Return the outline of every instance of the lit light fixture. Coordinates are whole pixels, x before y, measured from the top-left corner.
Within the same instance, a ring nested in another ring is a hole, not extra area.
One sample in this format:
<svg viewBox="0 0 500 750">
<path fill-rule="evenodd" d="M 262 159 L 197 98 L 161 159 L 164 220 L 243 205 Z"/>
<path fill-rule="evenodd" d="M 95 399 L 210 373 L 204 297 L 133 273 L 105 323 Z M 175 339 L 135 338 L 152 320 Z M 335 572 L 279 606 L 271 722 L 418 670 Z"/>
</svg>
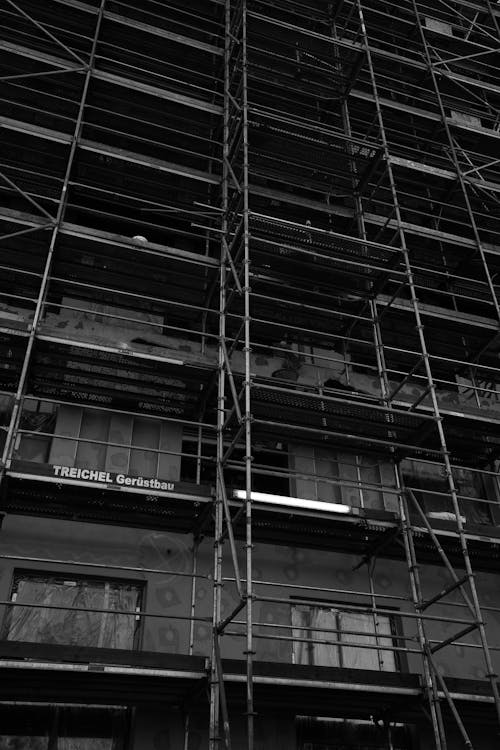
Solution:
<svg viewBox="0 0 500 750">
<path fill-rule="evenodd" d="M 308 510 L 317 510 L 334 513 L 341 513 L 345 514 L 351 512 L 350 506 L 340 504 L 290 497 L 259 492 L 251 492 L 251 500 L 257 502 Z M 233 496 L 237 499 L 246 500 L 246 490 L 235 490 Z"/>
</svg>

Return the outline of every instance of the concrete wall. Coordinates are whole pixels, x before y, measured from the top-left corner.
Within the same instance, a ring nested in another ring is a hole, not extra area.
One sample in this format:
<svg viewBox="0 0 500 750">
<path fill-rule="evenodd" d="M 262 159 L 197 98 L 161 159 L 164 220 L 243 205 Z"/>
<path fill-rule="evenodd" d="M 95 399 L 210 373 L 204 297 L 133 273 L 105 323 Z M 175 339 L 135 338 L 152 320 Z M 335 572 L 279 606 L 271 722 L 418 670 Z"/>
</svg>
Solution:
<svg viewBox="0 0 500 750">
<path fill-rule="evenodd" d="M 0 554 L 7 554 L 87 563 L 84 568 L 65 564 L 37 563 L 0 559 L 0 599 L 9 599 L 13 570 L 33 570 L 102 576 L 144 582 L 146 586 L 145 609 L 152 614 L 168 614 L 170 619 L 147 618 L 142 628 L 143 649 L 187 654 L 189 629 L 184 621 L 174 618 L 189 616 L 191 589 L 191 577 L 177 577 L 176 572 L 190 572 L 192 563 L 191 537 L 138 529 L 119 528 L 67 521 L 8 516 L 0 533 Z M 96 566 L 100 564 L 171 570 L 167 575 L 105 570 Z M 209 597 L 211 584 L 207 581 L 199 590 L 206 590 Z"/>
<path fill-rule="evenodd" d="M 353 568 L 359 561 L 359 557 L 340 553 L 264 545 L 254 545 L 254 580 L 279 582 L 273 587 L 255 584 L 256 593 L 288 600 L 293 596 L 315 597 L 336 603 L 367 603 L 369 599 L 354 592 L 370 592 L 367 566 L 354 572 Z M 268 637 L 270 629 L 265 627 L 265 623 L 276 626 L 272 631 L 275 635 L 289 638 L 291 634 L 290 606 L 286 603 L 257 602 L 254 607 L 255 621 L 262 624 L 256 627 L 256 643 L 257 659 L 290 663 L 292 659 L 292 642 L 285 640 L 273 640 Z M 405 563 L 380 559 L 376 565 L 373 578 L 378 607 L 392 608 L 401 615 L 413 612 L 410 597 L 408 573 Z M 463 678 L 484 679 L 485 667 L 481 649 L 452 645 L 436 653 L 436 660 L 444 675 Z M 423 565 L 420 570 L 424 595 L 428 598 L 437 593 L 450 582 L 443 568 Z M 499 575 L 478 573 L 476 579 L 481 605 L 485 607 L 495 607 L 498 601 Z M 462 600 L 459 592 L 454 592 L 445 599 L 447 604 L 434 605 L 427 613 L 433 617 L 470 619 L 464 607 L 460 606 Z M 465 627 L 451 622 L 430 620 L 427 625 L 429 637 L 442 641 Z M 484 611 L 489 644 L 500 646 L 500 613 Z M 224 650 L 227 656 L 239 658 L 244 647 L 242 638 L 226 637 Z M 237 601 L 234 585 L 227 583 L 223 595 L 223 611 L 228 614 Z M 403 634 L 416 639 L 417 632 L 415 619 L 401 617 Z M 409 671 L 421 672 L 421 657 L 410 653 L 407 657 Z M 336 590 L 332 593 L 304 591 L 293 586 L 304 586 Z M 500 651 L 492 653 L 496 671 L 500 669 Z M 464 637 L 464 642 L 477 645 L 479 641 L 475 635 Z M 407 646 L 413 649 L 418 648 L 416 641 L 408 641 Z M 232 574 L 229 565 L 226 571 L 229 578 Z M 240 554 L 243 559 L 243 545 L 240 543 Z"/>
<path fill-rule="evenodd" d="M 191 582 L 189 574 L 192 566 L 192 539 L 187 535 L 47 519 L 7 516 L 0 534 L 0 553 L 86 563 L 84 568 L 65 563 L 55 564 L 0 559 L 0 599 L 8 600 L 14 570 L 33 570 L 102 576 L 107 574 L 98 564 L 167 569 L 167 574 L 108 571 L 111 577 L 144 582 L 146 587 L 145 609 L 152 615 L 167 615 L 167 618 L 149 617 L 143 622 L 142 645 L 145 650 L 187 654 L 189 642 L 189 622 L 183 619 L 190 616 Z M 269 634 L 291 638 L 290 597 L 315 597 L 336 603 L 365 603 L 370 601 L 359 592 L 369 592 L 369 580 L 366 566 L 355 572 L 353 568 L 360 558 L 342 553 L 257 544 L 254 549 L 254 580 L 276 583 L 273 587 L 256 583 L 256 594 L 281 598 L 281 603 L 257 602 L 254 607 L 257 659 L 290 663 L 292 659 L 292 641 L 269 638 Z M 196 582 L 196 622 L 194 628 L 194 654 L 206 656 L 210 653 L 210 621 L 212 606 L 212 540 L 206 538 L 199 548 L 198 571 L 201 576 Z M 408 575 L 405 562 L 378 560 L 373 578 L 378 606 L 392 608 L 401 615 L 414 612 L 409 597 Z M 484 678 L 484 667 L 481 649 L 454 645 L 439 652 L 436 657 L 443 675 L 476 679 Z M 485 608 L 497 606 L 500 580 L 496 574 L 478 573 L 476 579 L 481 603 Z M 420 571 L 425 596 L 430 597 L 447 585 L 449 579 L 442 567 L 421 566 Z M 434 605 L 427 613 L 433 616 L 469 619 L 467 612 L 461 604 L 460 594 L 455 592 L 447 597 L 446 604 Z M 441 640 L 462 629 L 462 625 L 447 622 L 430 621 L 428 627 L 430 637 Z M 500 612 L 490 612 L 486 609 L 484 613 L 490 645 L 500 645 Z M 223 654 L 231 658 L 241 658 L 245 646 L 243 638 L 233 635 L 224 637 Z M 222 598 L 223 615 L 229 614 L 238 601 L 235 586 L 230 582 L 225 582 Z M 401 617 L 403 634 L 414 638 L 416 633 L 415 619 Z M 420 656 L 408 654 L 408 666 L 411 672 L 420 672 Z M 233 574 L 227 549 L 225 574 L 229 579 Z M 244 542 L 237 542 L 243 575 Z M 500 652 L 493 651 L 494 666 L 500 672 Z M 473 635 L 463 640 L 476 645 L 479 640 Z M 295 586 L 317 587 L 317 591 L 303 591 Z M 409 641 L 408 645 L 415 649 L 417 644 Z M 325 593 L 319 589 L 333 589 Z"/>
<path fill-rule="evenodd" d="M 106 575 L 97 564 L 111 564 L 168 569 L 168 574 L 112 572 L 113 577 L 146 582 L 146 608 L 151 614 L 168 614 L 172 619 L 147 618 L 143 629 L 142 648 L 159 652 L 188 653 L 188 623 L 178 618 L 190 615 L 191 579 L 174 573 L 190 573 L 192 562 L 192 544 L 190 536 L 168 533 L 47 519 L 7 516 L 0 534 L 0 555 L 22 555 L 87 563 L 84 569 L 66 563 L 23 562 L 0 558 L 0 599 L 9 599 L 13 571 L 17 569 Z M 352 572 L 358 557 L 338 553 L 256 544 L 255 551 L 255 580 L 278 582 L 276 588 L 256 584 L 256 592 L 283 598 L 283 603 L 258 602 L 255 606 L 255 621 L 278 626 L 273 631 L 276 635 L 291 636 L 289 598 L 297 594 L 313 596 L 312 592 L 301 592 L 292 585 L 324 587 L 338 591 L 316 594 L 322 598 L 337 602 L 356 603 L 364 600 L 356 592 L 369 592 L 367 568 Z M 180 711 L 167 712 L 159 706 L 150 709 L 138 708 L 135 715 L 133 748 L 159 750 L 183 750 L 184 717 Z M 389 598 L 409 596 L 406 566 L 398 562 L 379 560 L 374 571 L 374 586 L 381 606 L 397 607 L 403 612 L 413 610 L 409 602 Z M 295 731 L 292 716 L 269 715 L 258 719 L 256 750 L 287 750 L 295 746 Z M 436 655 L 442 673 L 449 676 L 482 679 L 485 672 L 480 650 L 451 646 Z M 256 659 L 285 663 L 291 661 L 292 642 L 256 637 Z M 477 580 L 481 602 L 486 606 L 496 606 L 499 583 L 498 575 L 478 573 Z M 210 618 L 212 604 L 211 579 L 198 579 L 196 591 L 196 616 Z M 195 712 L 191 718 L 190 750 L 206 748 L 207 715 Z M 423 566 L 420 574 L 429 597 L 448 582 L 442 568 Z M 198 620 L 195 626 L 194 654 L 210 654 L 210 624 Z M 211 572 L 213 548 L 212 540 L 206 539 L 199 548 L 198 571 L 207 575 Z M 233 658 L 243 658 L 244 639 L 234 636 L 225 636 L 222 655 Z M 485 612 L 490 644 L 500 643 L 500 613 Z M 460 629 L 460 625 L 433 623 L 429 634 L 437 639 L 445 638 Z M 228 614 L 237 602 L 234 586 L 226 581 L 223 592 L 223 614 Z M 465 609 L 440 604 L 431 610 L 432 614 L 465 616 Z M 244 725 L 242 716 L 235 716 L 234 747 L 243 747 Z M 418 672 L 421 667 L 420 656 L 409 654 L 408 662 L 409 671 Z M 415 620 L 407 620 L 403 625 L 404 634 L 415 637 Z M 256 636 L 266 636 L 269 631 L 263 624 L 256 627 Z M 495 670 L 500 670 L 500 658 L 494 653 Z M 244 545 L 238 541 L 238 552 L 243 561 Z M 455 593 L 447 601 L 459 603 L 459 595 Z M 490 747 L 478 740 L 477 749 Z M 231 577 L 231 568 L 227 565 L 225 575 Z M 431 747 L 430 741 L 422 747 Z"/>
</svg>

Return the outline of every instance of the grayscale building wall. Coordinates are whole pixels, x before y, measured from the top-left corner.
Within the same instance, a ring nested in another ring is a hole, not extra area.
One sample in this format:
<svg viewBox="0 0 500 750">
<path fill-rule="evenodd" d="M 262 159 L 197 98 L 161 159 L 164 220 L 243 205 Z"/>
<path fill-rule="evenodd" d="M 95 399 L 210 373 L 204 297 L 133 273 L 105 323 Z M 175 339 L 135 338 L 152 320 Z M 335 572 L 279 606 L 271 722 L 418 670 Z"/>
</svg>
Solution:
<svg viewBox="0 0 500 750">
<path fill-rule="evenodd" d="M 0 11 L 2 152 L 0 158 L 0 622 L 0 750 L 183 750 L 278 750 L 495 748 L 500 726 L 500 508 L 499 241 L 500 8 L 489 0 L 304 0 L 45 0 L 6 0 Z"/>
</svg>

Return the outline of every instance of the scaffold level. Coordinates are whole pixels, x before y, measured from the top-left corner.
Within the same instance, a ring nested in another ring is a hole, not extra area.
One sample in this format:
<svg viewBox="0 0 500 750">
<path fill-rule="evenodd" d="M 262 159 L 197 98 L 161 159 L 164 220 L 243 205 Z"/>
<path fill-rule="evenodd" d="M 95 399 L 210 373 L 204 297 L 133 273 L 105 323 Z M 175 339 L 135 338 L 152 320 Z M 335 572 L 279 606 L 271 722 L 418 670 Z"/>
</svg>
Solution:
<svg viewBox="0 0 500 750">
<path fill-rule="evenodd" d="M 417 748 L 417 729 L 435 750 L 483 749 L 480 727 L 500 733 L 500 608 L 490 591 L 500 572 L 500 311 L 498 277 L 500 270 L 500 6 L 492 0 L 140 0 L 5 0 L 0 11 L 2 153 L 0 157 L 0 510 L 22 524 L 90 524 L 133 535 L 138 529 L 190 540 L 189 568 L 171 570 L 163 564 L 117 564 L 36 553 L 28 541 L 0 548 L 0 560 L 14 567 L 12 596 L 19 594 L 19 570 L 92 569 L 94 575 L 186 577 L 184 614 L 135 606 L 134 620 L 177 620 L 187 645 L 150 649 L 138 640 L 122 652 L 100 646 L 17 642 L 7 634 L 0 641 L 0 664 L 14 695 L 0 689 L 0 703 L 30 701 L 25 673 L 46 703 L 105 703 L 138 707 L 158 701 L 182 712 L 182 750 L 264 749 L 268 713 L 290 718 L 298 750 L 331 750 L 339 722 L 373 723 L 379 733 L 376 748 Z M 71 606 L 26 601 L 23 609 L 66 610 Z M 312 719 L 329 723 L 328 738 L 310 733 Z M 457 654 L 471 665 L 467 673 L 449 668 Z M 107 606 L 86 605 L 89 612 L 132 614 Z M 0 597 L 8 622 L 16 598 Z M 338 563 L 342 576 L 324 572 Z"/>
</svg>

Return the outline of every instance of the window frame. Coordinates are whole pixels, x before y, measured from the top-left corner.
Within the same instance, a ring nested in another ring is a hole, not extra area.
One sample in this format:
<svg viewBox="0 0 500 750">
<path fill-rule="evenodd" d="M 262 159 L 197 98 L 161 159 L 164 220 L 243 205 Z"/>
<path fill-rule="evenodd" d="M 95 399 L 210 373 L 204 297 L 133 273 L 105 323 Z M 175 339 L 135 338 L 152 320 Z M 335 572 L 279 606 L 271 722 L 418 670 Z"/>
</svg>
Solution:
<svg viewBox="0 0 500 750">
<path fill-rule="evenodd" d="M 300 630 L 293 626 L 292 619 L 293 608 L 297 606 L 326 609 L 337 610 L 335 628 L 340 631 L 331 635 L 339 642 L 335 645 L 323 644 L 327 647 L 338 649 L 339 665 L 335 668 L 346 669 L 358 669 L 357 667 L 343 666 L 342 661 L 342 630 L 338 622 L 338 614 L 342 614 L 343 606 L 348 613 L 355 612 L 372 616 L 372 613 L 366 611 L 361 603 L 336 600 L 320 600 L 291 596 L 290 601 L 290 618 L 292 634 L 292 663 L 296 666 L 295 655 L 295 643 L 301 643 L 293 638 L 293 630 Z M 379 616 L 388 617 L 391 634 L 376 633 L 380 638 L 391 638 L 391 645 L 395 647 L 404 647 L 404 636 L 402 619 L 399 608 L 383 605 L 384 612 Z M 403 651 L 390 651 L 393 655 L 395 668 L 386 670 L 367 670 L 396 674 L 409 672 L 407 654 Z M 306 643 L 308 658 L 312 653 L 313 639 Z M 316 664 L 309 658 L 307 666 L 319 667 L 329 665 Z M 377 653 L 377 661 L 379 651 L 385 650 L 374 645 L 372 650 Z M 353 648 L 356 644 L 351 645 L 347 642 L 344 647 Z M 386 614 L 388 609 L 391 614 Z M 368 651 L 371 649 L 362 649 Z"/>
<path fill-rule="evenodd" d="M 26 429 L 16 442 L 16 458 L 38 464 L 60 465 L 62 461 L 57 457 L 62 450 L 68 450 L 68 460 L 62 465 L 73 467 L 120 473 L 135 477 L 141 476 L 166 481 L 174 481 L 168 475 L 172 467 L 181 472 L 183 431 L 178 435 L 171 433 L 177 424 L 156 416 L 104 408 L 93 408 L 89 405 L 46 402 L 42 399 L 28 401 L 35 408 L 23 409 L 21 419 L 27 421 L 35 415 L 44 415 L 49 426 L 44 425 L 40 436 L 36 429 Z M 116 427 L 112 423 L 115 418 L 125 419 L 128 423 L 123 429 L 127 433 L 122 441 L 109 439 Z M 108 464 L 114 453 L 124 452 L 127 465 L 121 466 Z M 153 437 L 150 445 L 140 445 L 139 430 Z M 86 432 L 90 429 L 91 434 L 100 419 L 101 437 L 87 437 Z M 27 456 L 25 451 L 36 444 L 40 446 L 36 457 Z M 88 450 L 98 450 L 89 466 Z M 150 469 L 147 465 L 148 461 L 154 464 Z M 46 411 L 47 404 L 52 408 Z M 172 441 L 171 448 L 166 446 Z"/>
<path fill-rule="evenodd" d="M 384 477 L 384 468 L 389 463 L 367 453 L 343 451 L 333 446 L 326 447 L 310 443 L 300 443 L 288 442 L 289 461 L 291 470 L 290 481 L 291 495 L 299 497 L 305 497 L 300 488 L 303 484 L 310 490 L 314 488 L 314 497 L 307 493 L 307 498 L 320 502 L 338 503 L 370 512 L 395 512 L 390 499 L 391 495 L 395 494 Z M 336 466 L 335 473 L 325 475 L 318 473 L 318 463 L 329 461 Z M 321 484 L 328 485 L 330 498 L 324 499 L 319 488 Z M 366 472 L 376 472 L 375 480 L 366 477 Z M 309 462 L 311 467 L 305 470 L 299 466 L 304 462 Z M 375 504 L 368 496 L 377 494 Z M 328 455 L 320 455 L 318 451 L 327 451 Z M 355 495 L 355 502 L 353 502 L 351 495 Z"/>
<path fill-rule="evenodd" d="M 32 569 L 16 568 L 12 573 L 9 598 L 9 604 L 5 605 L 5 609 L 1 624 L 1 636 L 3 640 L 15 642 L 8 637 L 11 621 L 12 613 L 15 607 L 23 607 L 23 603 L 14 598 L 17 594 L 18 583 L 22 579 L 30 580 L 37 579 L 51 579 L 57 582 L 75 583 L 82 582 L 125 585 L 135 586 L 138 591 L 138 599 L 135 610 L 130 616 L 134 615 L 135 623 L 132 643 L 125 651 L 142 651 L 145 625 L 145 608 L 147 589 L 147 582 L 143 580 L 135 580 L 128 578 L 112 577 L 82 573 L 76 573 L 60 571 L 36 570 Z M 72 643 L 65 643 L 47 644 L 39 640 L 28 641 L 40 645 L 54 645 L 62 648 L 72 647 Z M 117 649 L 117 646 L 87 646 L 76 644 L 78 648 Z M 113 614 L 111 609 L 109 613 L 95 612 L 102 617 L 106 614 Z M 42 604 L 38 609 L 44 609 Z M 81 611 L 87 611 L 83 607 Z"/>
<path fill-rule="evenodd" d="M 453 476 L 458 498 L 459 509 L 467 525 L 493 527 L 500 525 L 495 510 L 500 500 L 498 478 L 492 477 L 491 486 L 482 473 L 476 473 L 471 468 L 454 466 Z M 445 477 L 436 471 L 435 476 L 419 476 L 418 471 L 418 460 L 410 459 L 409 467 L 404 467 L 402 472 L 404 484 L 409 487 L 424 514 L 445 512 L 453 514 L 452 501 Z M 479 477 L 481 497 L 466 499 L 462 492 L 462 487 L 467 483 L 459 472 L 466 472 L 474 477 Z M 471 516 L 472 508 L 478 515 L 480 510 L 485 519 L 478 520 Z M 410 512 L 417 515 L 417 512 L 410 505 Z M 443 503 L 447 504 L 445 508 L 439 507 Z"/>
<path fill-rule="evenodd" d="M 54 439 L 73 441 L 75 445 L 74 454 L 74 466 L 79 467 L 85 464 L 85 458 L 82 462 L 82 454 L 88 446 L 99 445 L 103 453 L 104 463 L 98 462 L 92 468 L 99 470 L 106 470 L 107 451 L 115 449 L 122 451 L 127 455 L 127 463 L 123 473 L 132 476 L 143 476 L 161 478 L 160 473 L 162 433 L 162 421 L 148 417 L 117 412 L 90 409 L 83 406 L 78 406 L 81 411 L 77 433 L 74 438 L 59 437 Z M 113 429 L 112 420 L 117 415 L 130 418 L 130 437 L 117 449 L 109 438 Z M 102 418 L 105 436 L 102 440 L 83 437 L 82 433 L 87 427 L 87 421 L 93 417 Z M 144 471 L 138 472 L 133 465 L 136 461 L 140 461 L 140 454 L 152 453 L 154 465 L 153 471 Z M 146 447 L 134 442 L 134 435 L 137 442 L 137 432 L 143 428 L 156 439 L 151 441 L 154 445 Z M 156 428 L 158 434 L 154 435 Z"/>
</svg>

